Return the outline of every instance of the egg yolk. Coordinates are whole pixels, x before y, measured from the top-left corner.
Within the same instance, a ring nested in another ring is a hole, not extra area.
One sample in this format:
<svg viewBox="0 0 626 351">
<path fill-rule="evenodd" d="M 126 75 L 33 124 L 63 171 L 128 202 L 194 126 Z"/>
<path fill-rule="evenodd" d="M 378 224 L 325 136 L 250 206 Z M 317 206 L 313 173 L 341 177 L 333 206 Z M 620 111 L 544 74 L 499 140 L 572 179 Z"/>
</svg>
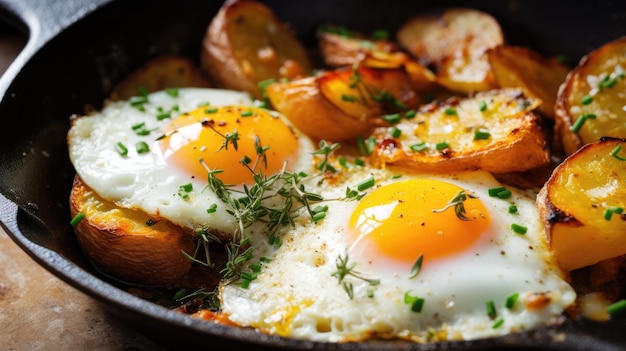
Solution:
<svg viewBox="0 0 626 351">
<path fill-rule="evenodd" d="M 351 215 L 349 225 L 353 234 L 354 248 L 360 247 L 361 253 L 370 257 L 384 256 L 393 260 L 413 264 L 422 254 L 425 261 L 457 254 L 465 251 L 480 239 L 490 224 L 489 214 L 482 202 L 477 198 L 467 196 L 468 192 L 457 186 L 443 181 L 426 179 L 414 179 L 390 184 L 377 189 L 363 197 Z M 465 194 L 465 201 L 461 199 Z"/>
<path fill-rule="evenodd" d="M 240 161 L 247 158 L 249 167 L 256 173 L 271 175 L 280 172 L 286 162 L 289 171 L 297 159 L 299 147 L 298 139 L 291 128 L 280 119 L 272 115 L 266 110 L 259 108 L 239 106 L 212 107 L 208 106 L 199 108 L 176 118 L 170 123 L 165 132 L 165 137 L 158 141 L 166 163 L 182 170 L 196 179 L 207 179 L 208 172 L 201 160 L 211 169 L 224 171 L 217 175 L 224 183 L 237 185 L 254 183 L 254 174 Z M 265 157 L 260 157 L 257 149 L 269 147 L 264 153 Z"/>
</svg>

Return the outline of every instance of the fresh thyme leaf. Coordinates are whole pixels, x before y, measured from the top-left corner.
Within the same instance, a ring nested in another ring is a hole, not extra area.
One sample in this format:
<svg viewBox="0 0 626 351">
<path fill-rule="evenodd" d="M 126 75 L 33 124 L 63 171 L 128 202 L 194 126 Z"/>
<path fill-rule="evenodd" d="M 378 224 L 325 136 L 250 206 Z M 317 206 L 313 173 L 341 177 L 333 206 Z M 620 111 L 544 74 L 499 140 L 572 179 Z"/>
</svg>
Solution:
<svg viewBox="0 0 626 351">
<path fill-rule="evenodd" d="M 410 273 L 409 279 L 411 279 L 417 276 L 421 270 L 422 265 L 423 261 L 423 254 L 421 254 L 416 261 L 413 266 L 411 270 L 411 275 Z"/>
<path fill-rule="evenodd" d="M 456 215 L 460 219 L 466 221 L 471 220 L 465 216 L 466 211 L 464 206 L 464 202 L 469 198 L 476 198 L 476 196 L 471 194 L 466 194 L 464 189 L 462 190 L 454 196 L 452 200 L 450 200 L 446 206 L 440 209 L 433 209 L 432 212 L 439 213 L 443 212 L 449 208 L 454 207 Z"/>
<path fill-rule="evenodd" d="M 335 143 L 330 145 L 324 140 L 319 141 L 319 149 L 311 153 L 314 155 L 323 155 L 323 160 L 317 165 L 317 169 L 323 172 L 330 172 L 335 173 L 337 170 L 328 163 L 330 154 L 338 148 L 340 147 L 340 143 Z"/>
<path fill-rule="evenodd" d="M 356 263 L 350 263 L 348 254 L 346 252 L 345 256 L 339 255 L 336 260 L 336 265 L 337 271 L 336 271 L 330 275 L 338 279 L 338 283 L 343 286 L 350 299 L 352 299 L 354 295 L 353 288 L 353 284 L 350 282 L 345 280 L 346 277 L 350 276 L 355 278 L 367 282 L 371 286 L 375 286 L 380 284 L 380 280 L 376 279 L 371 279 L 363 277 L 360 272 L 355 270 Z"/>
</svg>

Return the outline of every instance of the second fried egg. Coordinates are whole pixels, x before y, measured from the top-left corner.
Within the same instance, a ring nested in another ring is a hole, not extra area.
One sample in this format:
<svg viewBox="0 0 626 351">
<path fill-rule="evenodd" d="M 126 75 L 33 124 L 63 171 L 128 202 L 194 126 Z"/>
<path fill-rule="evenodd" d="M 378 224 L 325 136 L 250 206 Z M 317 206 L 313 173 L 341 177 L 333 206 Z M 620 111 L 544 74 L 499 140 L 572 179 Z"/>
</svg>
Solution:
<svg viewBox="0 0 626 351">
<path fill-rule="evenodd" d="M 508 334 L 555 323 L 575 298 L 575 293 L 555 264 L 546 244 L 532 194 L 504 187 L 486 172 L 472 172 L 449 175 L 413 174 L 396 170 L 355 167 L 345 171 L 334 184 L 316 181 L 309 184 L 327 199 L 326 217 L 316 223 L 300 218 L 295 228 L 285 231 L 280 248 L 274 250 L 265 237 L 252 237 L 256 255 L 250 262 L 263 268 L 247 288 L 236 284 L 224 284 L 221 288 L 222 310 L 233 323 L 288 337 L 334 342 L 396 337 L 422 341 L 467 340 Z M 346 199 L 346 193 L 357 190 L 358 195 Z"/>
</svg>

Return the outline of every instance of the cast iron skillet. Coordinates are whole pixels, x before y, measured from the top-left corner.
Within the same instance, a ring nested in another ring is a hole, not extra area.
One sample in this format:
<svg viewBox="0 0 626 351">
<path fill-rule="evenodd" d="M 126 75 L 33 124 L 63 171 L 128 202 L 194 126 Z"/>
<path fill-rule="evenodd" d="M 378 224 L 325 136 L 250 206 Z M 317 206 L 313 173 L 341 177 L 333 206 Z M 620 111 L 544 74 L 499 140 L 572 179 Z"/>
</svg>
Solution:
<svg viewBox="0 0 626 351">
<path fill-rule="evenodd" d="M 353 350 L 468 350 L 487 349 L 618 350 L 626 349 L 626 318 L 618 317 L 607 323 L 595 323 L 583 320 L 569 320 L 560 326 L 499 338 L 467 342 L 420 345 L 401 341 L 376 341 L 363 343 L 329 344 L 291 340 L 259 334 L 253 331 L 203 322 L 178 314 L 129 294 L 94 270 L 79 248 L 69 225 L 68 196 L 74 172 L 68 160 L 65 138 L 70 114 L 83 112 L 86 106 L 99 108 L 115 83 L 150 58 L 167 53 L 183 54 L 197 60 L 206 26 L 221 4 L 220 0 L 157 1 L 153 0 L 118 1 L 100 0 L 0 0 L 0 13 L 5 21 L 29 37 L 28 44 L 0 81 L 0 195 L 0 223 L 16 243 L 41 265 L 71 285 L 97 300 L 116 316 L 160 343 L 169 347 L 204 346 L 227 349 Z M 336 23 L 363 30 L 384 28 L 392 31 L 410 15 L 438 7 L 457 5 L 479 8 L 493 14 L 501 23 L 510 43 L 530 47 L 546 55 L 566 54 L 575 62 L 584 54 L 606 42 L 626 34 L 626 2 L 618 0 L 577 3 L 567 0 L 438 1 L 414 0 L 401 1 L 325 0 L 312 1 L 266 0 L 279 16 L 291 24 L 306 43 L 313 45 L 315 28 L 321 23 Z"/>
</svg>

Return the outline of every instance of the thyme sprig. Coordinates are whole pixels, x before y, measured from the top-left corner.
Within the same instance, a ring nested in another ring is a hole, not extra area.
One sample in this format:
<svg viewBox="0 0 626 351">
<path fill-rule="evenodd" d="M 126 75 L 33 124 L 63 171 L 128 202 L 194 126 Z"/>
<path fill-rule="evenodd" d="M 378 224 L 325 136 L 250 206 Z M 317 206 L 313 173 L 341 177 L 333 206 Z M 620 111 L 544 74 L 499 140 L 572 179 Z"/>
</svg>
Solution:
<svg viewBox="0 0 626 351">
<path fill-rule="evenodd" d="M 478 198 L 474 195 L 465 193 L 465 190 L 462 190 L 454 196 L 447 204 L 447 205 L 440 209 L 433 209 L 432 212 L 436 213 L 440 213 L 446 211 L 449 207 L 454 207 L 455 212 L 457 217 L 461 220 L 466 221 L 471 220 L 465 216 L 466 212 L 464 205 L 464 202 L 469 198 Z"/>
<path fill-rule="evenodd" d="M 221 276 L 228 282 L 233 282 L 239 280 L 244 272 L 245 265 L 253 256 L 253 248 L 250 244 L 250 238 L 245 231 L 253 224 L 259 222 L 267 224 L 270 232 L 270 238 L 275 237 L 281 228 L 290 225 L 294 226 L 294 220 L 299 214 L 303 207 L 312 219 L 318 213 L 312 208 L 312 204 L 325 200 L 321 195 L 307 191 L 302 181 L 308 175 L 302 172 L 292 172 L 286 171 L 286 163 L 278 174 L 268 176 L 264 170 L 268 167 L 266 153 L 270 146 L 263 146 L 259 137 L 255 136 L 254 143 L 256 156 L 254 160 L 247 156 L 241 157 L 240 162 L 253 176 L 254 183 L 250 185 L 244 184 L 239 187 L 224 183 L 219 177 L 223 170 L 211 169 L 203 160 L 199 160 L 207 170 L 207 188 L 211 190 L 225 206 L 225 211 L 235 219 L 237 226 L 233 234 L 233 238 L 226 246 L 228 257 L 225 267 L 220 271 Z M 204 247 L 205 257 L 208 253 L 208 248 L 211 243 L 217 242 L 214 236 L 199 236 L 198 244 Z M 206 263 L 211 264 L 208 258 Z"/>
<path fill-rule="evenodd" d="M 338 284 L 341 284 L 351 300 L 354 296 L 353 283 L 344 279 L 349 276 L 367 282 L 371 286 L 375 286 L 380 284 L 380 280 L 367 278 L 362 276 L 360 272 L 356 271 L 356 263 L 350 263 L 348 254 L 346 252 L 345 256 L 339 255 L 336 260 L 336 265 L 337 271 L 331 274 L 338 279 Z"/>
</svg>

